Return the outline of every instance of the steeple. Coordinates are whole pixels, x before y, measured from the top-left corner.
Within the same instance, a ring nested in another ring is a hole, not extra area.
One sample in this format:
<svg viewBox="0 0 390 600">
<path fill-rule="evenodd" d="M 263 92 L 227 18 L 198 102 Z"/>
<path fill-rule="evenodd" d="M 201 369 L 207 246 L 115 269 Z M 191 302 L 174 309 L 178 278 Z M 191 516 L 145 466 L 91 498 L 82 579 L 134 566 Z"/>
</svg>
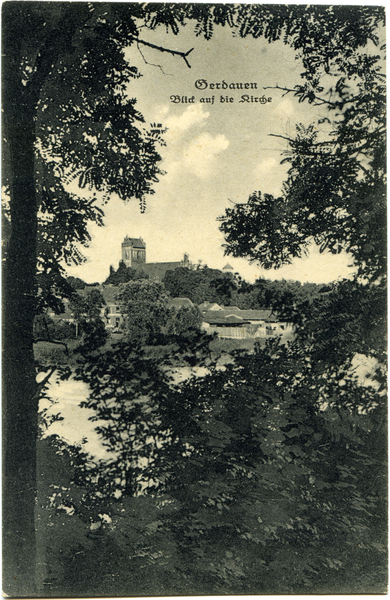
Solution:
<svg viewBox="0 0 390 600">
<path fill-rule="evenodd" d="M 146 245 L 142 238 L 130 238 L 127 234 L 122 244 L 122 261 L 129 267 L 136 268 L 146 263 Z"/>
</svg>

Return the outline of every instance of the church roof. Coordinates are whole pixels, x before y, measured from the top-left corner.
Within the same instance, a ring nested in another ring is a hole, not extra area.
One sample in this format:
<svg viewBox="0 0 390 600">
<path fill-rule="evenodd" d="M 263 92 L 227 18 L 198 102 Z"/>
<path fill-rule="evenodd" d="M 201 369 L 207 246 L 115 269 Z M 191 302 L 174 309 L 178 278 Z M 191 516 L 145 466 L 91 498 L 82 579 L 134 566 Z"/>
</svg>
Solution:
<svg viewBox="0 0 390 600">
<path fill-rule="evenodd" d="M 146 263 L 138 265 L 137 268 L 138 270 L 143 272 L 148 275 L 151 280 L 157 280 L 162 281 L 165 275 L 168 270 L 174 270 L 182 266 L 182 262 L 159 262 L 157 263 Z"/>
<path fill-rule="evenodd" d="M 145 249 L 146 245 L 142 238 L 130 238 L 126 236 L 122 244 L 124 246 L 129 246 L 131 247 Z"/>
<path fill-rule="evenodd" d="M 227 263 L 223 268 L 224 272 L 226 270 L 233 270 L 233 267 L 229 264 L 231 263 Z"/>
</svg>

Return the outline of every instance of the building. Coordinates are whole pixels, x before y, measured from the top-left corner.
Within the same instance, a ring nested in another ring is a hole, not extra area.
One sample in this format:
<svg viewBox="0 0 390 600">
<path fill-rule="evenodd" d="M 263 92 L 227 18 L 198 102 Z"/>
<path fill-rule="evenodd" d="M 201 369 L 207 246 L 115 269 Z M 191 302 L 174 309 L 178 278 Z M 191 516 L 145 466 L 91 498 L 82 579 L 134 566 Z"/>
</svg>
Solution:
<svg viewBox="0 0 390 600">
<path fill-rule="evenodd" d="M 208 303 L 206 302 L 199 306 L 203 315 L 203 321 L 202 326 L 208 333 L 217 333 L 219 337 L 240 338 L 257 338 L 280 337 L 283 339 L 289 339 L 293 333 L 293 326 L 289 323 L 283 322 L 273 313 L 271 309 L 258 309 L 244 310 L 237 307 L 221 306 L 215 303 Z"/>
<path fill-rule="evenodd" d="M 156 282 L 162 282 L 167 271 L 182 267 L 190 267 L 189 255 L 185 254 L 182 260 L 178 262 L 164 262 L 146 263 L 146 244 L 142 238 L 131 238 L 126 235 L 125 239 L 122 243 L 122 260 L 127 266 L 142 272 L 149 276 L 149 280 Z"/>
<path fill-rule="evenodd" d="M 178 309 L 183 308 L 192 308 L 195 306 L 192 301 L 188 298 L 184 298 L 177 297 L 173 298 L 168 299 L 168 305 L 169 307 Z"/>
<path fill-rule="evenodd" d="M 122 260 L 127 266 L 132 268 L 137 269 L 146 264 L 146 245 L 142 238 L 131 238 L 126 235 L 125 239 L 122 243 Z"/>
<path fill-rule="evenodd" d="M 210 311 L 209 315 L 203 315 L 203 319 L 202 328 L 208 333 L 217 333 L 220 338 L 241 338 L 254 337 L 249 335 L 247 327 L 251 324 L 247 321 L 234 315 L 226 316 L 221 316 L 219 311 Z"/>
<path fill-rule="evenodd" d="M 222 271 L 224 272 L 228 272 L 232 273 L 233 271 L 233 267 L 229 264 L 231 263 L 228 263 L 223 267 Z"/>
</svg>

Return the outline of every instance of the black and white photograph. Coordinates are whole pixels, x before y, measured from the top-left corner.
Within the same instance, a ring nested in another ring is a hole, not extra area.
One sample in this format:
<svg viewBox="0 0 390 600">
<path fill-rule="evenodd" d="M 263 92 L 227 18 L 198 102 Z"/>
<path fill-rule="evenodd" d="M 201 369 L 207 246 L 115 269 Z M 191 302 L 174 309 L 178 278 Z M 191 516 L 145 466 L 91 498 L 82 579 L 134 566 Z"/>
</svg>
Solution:
<svg viewBox="0 0 390 600">
<path fill-rule="evenodd" d="M 375 4 L 239 4 L 37 1 L 8 0 L 2 3 L 2 159 L 3 452 L 3 595 L 9 598 L 57 598 L 386 594 L 388 581 L 387 350 L 387 248 L 385 8 Z"/>
</svg>

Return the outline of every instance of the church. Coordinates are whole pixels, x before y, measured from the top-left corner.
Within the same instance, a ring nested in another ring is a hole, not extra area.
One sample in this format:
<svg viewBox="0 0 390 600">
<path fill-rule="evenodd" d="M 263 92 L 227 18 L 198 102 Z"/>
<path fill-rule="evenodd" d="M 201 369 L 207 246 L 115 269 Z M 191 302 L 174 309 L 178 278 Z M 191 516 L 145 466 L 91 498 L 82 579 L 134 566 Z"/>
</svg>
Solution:
<svg viewBox="0 0 390 600">
<path fill-rule="evenodd" d="M 178 262 L 166 262 L 146 263 L 146 244 L 142 238 L 131 238 L 126 235 L 125 239 L 122 243 L 122 260 L 127 266 L 142 272 L 148 275 L 150 280 L 156 282 L 162 282 L 166 272 L 181 267 L 185 267 L 189 268 L 191 263 L 187 254 L 185 254 L 182 260 Z"/>
</svg>

